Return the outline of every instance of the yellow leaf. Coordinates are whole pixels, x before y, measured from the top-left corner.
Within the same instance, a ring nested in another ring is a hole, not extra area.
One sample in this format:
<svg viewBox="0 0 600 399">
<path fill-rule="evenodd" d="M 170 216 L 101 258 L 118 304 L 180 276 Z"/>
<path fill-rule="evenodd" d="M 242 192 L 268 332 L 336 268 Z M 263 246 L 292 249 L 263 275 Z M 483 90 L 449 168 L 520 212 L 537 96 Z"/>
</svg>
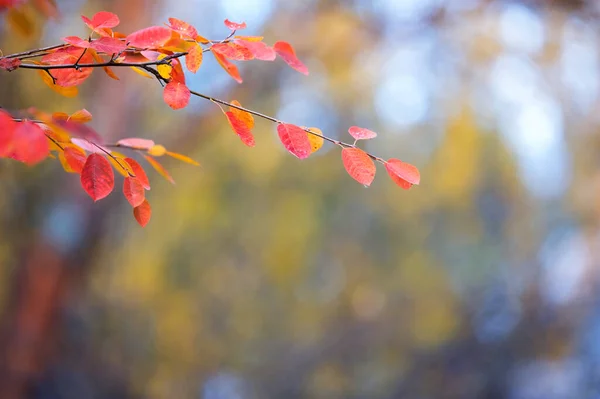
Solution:
<svg viewBox="0 0 600 399">
<path fill-rule="evenodd" d="M 184 155 L 178 153 L 167 151 L 166 154 L 174 158 L 179 160 L 196 166 L 200 166 L 200 163 Z"/>
<path fill-rule="evenodd" d="M 92 120 L 92 116 L 90 112 L 85 109 L 82 109 L 77 111 L 70 115 L 69 120 L 71 121 L 80 123 L 84 123 L 88 122 Z"/>
<path fill-rule="evenodd" d="M 323 146 L 324 140 L 323 138 L 316 135 L 310 134 L 312 133 L 307 133 L 311 146 L 311 153 L 313 153 L 317 151 Z M 321 130 L 317 128 L 312 127 L 308 129 L 322 136 L 323 135 Z"/>
<path fill-rule="evenodd" d="M 161 77 L 167 79 L 171 78 L 171 75 L 172 69 L 171 65 L 165 64 L 159 64 L 161 65 L 157 65 L 157 69 Z M 165 54 L 161 54 L 158 56 L 158 60 L 160 60 L 164 59 L 167 55 Z"/>
<path fill-rule="evenodd" d="M 243 36 L 237 35 L 233 38 L 244 40 L 246 41 L 257 42 L 262 41 L 264 37 L 262 36 Z"/>
<path fill-rule="evenodd" d="M 148 154 L 152 155 L 153 156 L 161 156 L 165 154 L 166 153 L 166 149 L 164 146 L 160 145 L 155 145 L 148 150 Z"/>
<path fill-rule="evenodd" d="M 248 127 L 248 129 L 252 129 L 254 126 L 254 121 L 253 116 L 249 113 L 245 111 L 243 111 L 233 107 L 230 107 L 230 110 L 238 120 L 240 120 L 244 125 Z M 237 106 L 241 106 L 241 105 L 237 100 L 233 100 L 230 104 Z"/>
<path fill-rule="evenodd" d="M 138 67 L 132 67 L 134 66 L 130 67 L 130 68 L 140 75 L 144 77 L 152 79 L 153 77 L 153 76 L 149 74 L 149 73 L 142 69 Z"/>
</svg>

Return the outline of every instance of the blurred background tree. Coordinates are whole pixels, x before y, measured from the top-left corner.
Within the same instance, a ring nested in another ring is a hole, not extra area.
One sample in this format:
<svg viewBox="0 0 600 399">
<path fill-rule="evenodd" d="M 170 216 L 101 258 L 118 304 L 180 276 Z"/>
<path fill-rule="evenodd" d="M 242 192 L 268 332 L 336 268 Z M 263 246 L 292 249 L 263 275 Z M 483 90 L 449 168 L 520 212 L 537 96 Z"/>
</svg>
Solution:
<svg viewBox="0 0 600 399">
<path fill-rule="evenodd" d="M 424 183 L 407 193 L 381 177 L 366 191 L 348 177 L 331 145 L 303 163 L 285 153 L 270 123 L 258 121 L 256 148 L 245 148 L 212 106 L 195 98 L 185 111 L 173 112 L 163 103 L 158 87 L 125 70 L 119 75 L 126 84 L 95 75 L 76 100 L 59 97 L 26 71 L 0 74 L 0 105 L 12 110 L 34 105 L 42 110 L 72 112 L 85 106 L 96 116 L 92 125 L 109 139 L 133 136 L 154 138 L 203 162 L 202 170 L 169 162 L 178 185 L 173 188 L 155 176 L 152 192 L 153 221 L 143 230 L 132 221 L 128 204 L 116 195 L 95 205 L 55 161 L 30 169 L 11 161 L 0 162 L 0 304 L 3 314 L 0 332 L 0 390 L 3 398 L 188 398 L 221 399 L 288 398 L 598 398 L 600 394 L 600 288 L 598 283 L 600 234 L 599 93 L 600 88 L 599 31 L 600 7 L 596 1 L 402 0 L 337 0 L 109 1 L 57 1 L 61 19 L 44 20 L 30 5 L 26 15 L 35 22 L 27 36 L 12 34 L 2 19 L 0 46 L 7 53 L 59 42 L 63 36 L 85 33 L 78 15 L 107 9 L 120 15 L 124 32 L 176 17 L 193 23 L 205 37 L 221 37 L 224 18 L 247 22 L 253 34 L 292 42 L 312 73 L 308 78 L 278 64 L 243 64 L 244 85 L 236 85 L 209 57 L 190 85 L 224 99 L 236 98 L 249 107 L 301 125 L 316 126 L 335 138 L 355 123 L 379 132 L 379 138 L 366 146 L 383 157 L 397 156 L 420 167 Z"/>
</svg>

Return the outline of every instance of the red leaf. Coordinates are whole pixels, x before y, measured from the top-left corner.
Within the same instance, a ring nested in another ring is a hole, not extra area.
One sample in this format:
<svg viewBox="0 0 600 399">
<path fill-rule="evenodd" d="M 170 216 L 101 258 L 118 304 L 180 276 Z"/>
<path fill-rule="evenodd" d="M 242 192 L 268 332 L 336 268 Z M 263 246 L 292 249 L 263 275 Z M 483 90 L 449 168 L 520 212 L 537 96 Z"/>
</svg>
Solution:
<svg viewBox="0 0 600 399">
<path fill-rule="evenodd" d="M 0 109 L 0 157 L 6 156 L 12 151 L 13 143 L 14 131 L 17 127 L 17 123 L 13 119 L 11 115 L 4 111 Z"/>
<path fill-rule="evenodd" d="M 64 156 L 69 166 L 73 171 L 77 173 L 81 173 L 83 168 L 86 161 L 86 155 L 83 151 L 73 147 L 66 147 L 64 150 Z"/>
<path fill-rule="evenodd" d="M 114 172 L 109 162 L 102 156 L 98 154 L 90 154 L 85 163 L 81 172 L 81 183 L 83 188 L 94 201 L 97 201 L 104 198 L 110 194 L 114 187 Z"/>
<path fill-rule="evenodd" d="M 68 47 L 60 49 L 53 53 L 48 54 L 42 57 L 41 61 L 46 64 L 55 65 L 60 65 L 75 64 L 79 59 L 79 64 L 93 63 L 93 58 L 91 54 L 84 49 L 73 47 Z M 80 84 L 90 76 L 94 68 L 74 68 L 56 69 L 51 71 L 51 75 L 54 77 L 56 85 L 64 87 L 76 86 Z"/>
<path fill-rule="evenodd" d="M 49 155 L 49 149 L 48 140 L 43 130 L 35 123 L 29 121 L 25 121 L 17 124 L 12 133 L 12 151 L 9 156 L 14 159 L 25 163 L 29 165 L 33 165 L 42 161 Z"/>
<path fill-rule="evenodd" d="M 173 109 L 180 109 L 185 107 L 189 102 L 191 95 L 190 91 L 185 84 L 178 82 L 169 82 L 165 87 L 163 93 L 163 97 L 165 102 Z"/>
<path fill-rule="evenodd" d="M 275 50 L 267 45 L 263 42 L 259 41 L 250 41 L 238 39 L 235 39 L 234 42 L 239 45 L 244 47 L 257 59 L 265 61 L 271 61 L 275 60 L 276 56 Z"/>
<path fill-rule="evenodd" d="M 230 125 L 234 131 L 240 138 L 242 142 L 246 145 L 250 147 L 255 147 L 255 141 L 251 131 L 247 124 L 243 121 L 237 118 L 233 112 L 229 111 L 225 113 L 225 114 L 228 119 Z"/>
<path fill-rule="evenodd" d="M 311 145 L 306 132 L 301 128 L 292 124 L 282 124 L 277 125 L 277 129 L 280 140 L 288 151 L 300 159 L 306 159 L 311 153 Z"/>
<path fill-rule="evenodd" d="M 370 130 L 356 126 L 351 126 L 348 131 L 351 136 L 357 140 L 363 140 L 375 138 L 377 135 L 376 133 Z"/>
<path fill-rule="evenodd" d="M 110 29 L 117 26 L 120 22 L 118 16 L 112 13 L 104 11 L 100 11 L 93 16 L 91 20 L 85 16 L 81 16 L 85 24 L 93 30 L 95 31 L 106 28 Z"/>
<path fill-rule="evenodd" d="M 286 42 L 280 41 L 274 44 L 274 49 L 277 53 L 289 66 L 298 71 L 306 75 L 310 74 L 309 73 L 307 67 L 298 59 L 292 46 Z"/>
<path fill-rule="evenodd" d="M 232 30 L 238 30 L 245 29 L 247 25 L 246 24 L 245 22 L 239 23 L 232 22 L 227 19 L 224 22 L 225 26 Z"/>
<path fill-rule="evenodd" d="M 97 51 L 102 52 L 108 54 L 118 54 L 125 50 L 127 47 L 126 43 L 118 39 L 110 37 L 102 37 L 97 40 L 91 41 L 91 47 Z"/>
<path fill-rule="evenodd" d="M 169 24 L 170 22 L 169 28 L 189 39 L 195 39 L 198 34 L 197 30 L 191 25 L 186 22 L 180 20 L 176 18 L 169 18 Z"/>
<path fill-rule="evenodd" d="M 375 176 L 376 170 L 375 164 L 366 152 L 358 148 L 344 148 L 342 151 L 342 160 L 345 168 L 349 175 L 354 179 L 365 186 L 369 186 L 372 182 Z"/>
<path fill-rule="evenodd" d="M 392 179 L 396 184 L 404 189 L 409 189 L 413 185 L 418 185 L 420 182 L 420 174 L 418 169 L 414 166 L 410 164 L 401 161 L 401 160 L 392 158 L 388 160 L 385 166 L 388 173 Z"/>
<path fill-rule="evenodd" d="M 239 73 L 237 66 L 227 60 L 224 56 L 217 52 L 215 52 L 211 47 L 211 51 L 215 58 L 221 66 L 231 77 L 239 83 L 242 83 L 242 79 Z"/>
<path fill-rule="evenodd" d="M 21 63 L 20 59 L 16 58 L 2 58 L 4 59 L 0 59 L 0 69 L 3 69 L 9 71 L 9 72 L 14 70 L 18 68 L 21 64 Z"/>
<path fill-rule="evenodd" d="M 182 65 L 178 59 L 172 59 L 171 62 L 172 69 L 171 72 L 171 82 L 178 82 L 182 84 L 186 84 L 185 76 Z"/>
<path fill-rule="evenodd" d="M 217 52 L 222 55 L 226 58 L 233 60 L 241 61 L 245 61 L 253 59 L 254 55 L 245 47 L 239 44 L 232 42 L 226 43 L 220 43 L 214 44 L 211 48 L 212 52 Z"/>
<path fill-rule="evenodd" d="M 149 221 L 151 217 L 151 209 L 150 205 L 146 199 L 142 204 L 138 206 L 133 209 L 133 213 L 136 220 L 142 227 L 145 227 Z"/>
<path fill-rule="evenodd" d="M 83 48 L 89 48 L 91 43 L 87 40 L 80 38 L 76 36 L 71 36 L 63 38 L 63 41 L 76 47 Z"/>
<path fill-rule="evenodd" d="M 155 26 L 139 30 L 128 35 L 126 39 L 130 46 L 140 48 L 159 48 L 171 39 L 171 31 L 168 27 Z"/>
<path fill-rule="evenodd" d="M 123 192 L 125 197 L 132 207 L 136 207 L 142 204 L 145 200 L 145 191 L 143 186 L 141 182 L 137 178 L 133 177 L 125 177 L 123 187 Z"/>
<path fill-rule="evenodd" d="M 95 142 L 101 142 L 102 140 L 101 136 L 92 128 L 79 122 L 75 118 L 75 121 L 71 121 L 71 119 L 66 121 L 62 120 L 53 120 L 52 125 L 56 125 L 56 126 L 69 132 L 71 135 Z"/>
<path fill-rule="evenodd" d="M 127 162 L 133 171 L 137 180 L 139 181 L 146 190 L 150 190 L 150 185 L 149 180 L 144 170 L 140 164 L 135 160 L 131 158 L 125 158 L 124 161 Z"/>
<path fill-rule="evenodd" d="M 138 138 L 126 138 L 118 141 L 117 142 L 118 145 L 131 148 L 138 149 L 148 150 L 153 147 L 154 147 L 155 143 L 153 140 Z"/>
</svg>

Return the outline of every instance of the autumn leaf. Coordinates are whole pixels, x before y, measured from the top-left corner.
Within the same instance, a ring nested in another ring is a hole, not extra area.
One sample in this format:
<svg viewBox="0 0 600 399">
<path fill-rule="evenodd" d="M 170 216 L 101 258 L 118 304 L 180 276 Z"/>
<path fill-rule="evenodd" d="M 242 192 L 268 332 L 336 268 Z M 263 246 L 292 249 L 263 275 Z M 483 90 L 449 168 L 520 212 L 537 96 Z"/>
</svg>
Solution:
<svg viewBox="0 0 600 399">
<path fill-rule="evenodd" d="M 21 64 L 21 63 L 20 59 L 16 58 L 4 58 L 0 59 L 0 69 L 3 69 L 10 72 L 18 68 Z"/>
<path fill-rule="evenodd" d="M 17 123 L 13 119 L 11 115 L 4 111 L 0 109 L 0 157 L 3 157 L 7 155 L 12 151 L 13 143 L 14 131 L 17 127 Z"/>
<path fill-rule="evenodd" d="M 78 88 L 73 86 L 71 87 L 65 87 L 57 85 L 54 83 L 52 78 L 47 72 L 42 70 L 38 70 L 37 72 L 47 86 L 57 93 L 70 98 L 77 96 L 78 92 Z"/>
<path fill-rule="evenodd" d="M 93 62 L 93 58 L 91 54 L 84 49 L 72 47 L 65 47 L 67 48 L 62 48 L 53 53 L 47 54 L 41 58 L 42 63 L 50 65 L 63 65 L 80 63 L 81 64 L 88 64 Z M 86 68 L 73 68 L 55 69 L 51 72 L 56 84 L 60 86 L 67 87 L 81 85 L 91 74 L 94 68 L 88 67 Z"/>
<path fill-rule="evenodd" d="M 253 129 L 254 127 L 254 120 L 253 116 L 249 112 L 241 110 L 237 108 L 233 107 L 230 106 L 230 110 L 236 117 L 239 120 L 246 125 L 249 129 Z M 230 102 L 232 105 L 241 107 L 241 104 L 236 100 L 234 100 Z"/>
<path fill-rule="evenodd" d="M 211 51 L 215 58 L 224 70 L 235 80 L 239 83 L 242 83 L 242 79 L 239 73 L 237 66 L 226 59 L 223 55 L 218 52 L 215 52 L 211 47 Z"/>
<path fill-rule="evenodd" d="M 104 66 L 103 69 L 106 74 L 110 77 L 115 80 L 120 80 L 117 75 L 113 72 L 111 68 L 107 66 Z M 89 49 L 88 51 L 92 54 L 92 56 L 96 62 L 100 64 L 104 62 L 104 61 L 98 53 L 93 49 Z"/>
<path fill-rule="evenodd" d="M 235 39 L 233 42 L 245 48 L 257 59 L 265 61 L 271 61 L 275 60 L 276 56 L 276 51 L 261 41 L 253 41 L 247 40 Z"/>
<path fill-rule="evenodd" d="M 133 66 L 130 67 L 130 68 L 139 75 L 149 79 L 153 79 L 153 77 L 152 75 L 141 68 Z"/>
<path fill-rule="evenodd" d="M 198 35 L 197 30 L 193 26 L 188 23 L 183 21 L 176 18 L 168 18 L 170 25 L 168 25 L 169 28 L 178 33 L 184 37 L 195 40 Z"/>
<path fill-rule="evenodd" d="M 40 162 L 46 158 L 49 154 L 49 149 L 48 140 L 43 130 L 35 123 L 29 121 L 25 121 L 17 124 L 12 133 L 12 151 L 8 156 L 14 159 L 25 163 L 31 166 Z"/>
<path fill-rule="evenodd" d="M 188 51 L 188 53 L 185 57 L 186 66 L 189 71 L 193 73 L 197 72 L 201 65 L 203 60 L 203 49 L 199 44 L 195 43 Z"/>
<path fill-rule="evenodd" d="M 91 43 L 87 40 L 80 38 L 76 36 L 70 36 L 62 39 L 63 41 L 76 47 L 83 48 L 89 48 Z"/>
<path fill-rule="evenodd" d="M 324 138 L 307 132 L 308 138 L 310 142 L 311 146 L 311 153 L 313 153 L 317 151 L 323 146 L 324 142 Z M 323 134 L 321 130 L 317 128 L 312 127 L 308 129 L 322 136 Z"/>
<path fill-rule="evenodd" d="M 92 120 L 92 116 L 90 112 L 85 109 L 82 109 L 75 112 L 68 117 L 68 120 L 73 122 L 80 123 L 86 123 Z"/>
<path fill-rule="evenodd" d="M 93 16 L 91 20 L 83 15 L 81 17 L 83 21 L 89 28 L 98 33 L 103 34 L 102 29 L 110 29 L 116 27 L 120 22 L 118 16 L 112 13 L 104 11 L 100 11 Z"/>
<path fill-rule="evenodd" d="M 169 82 L 165 87 L 163 93 L 163 99 L 171 108 L 175 110 L 183 108 L 188 105 L 191 95 L 190 91 L 185 84 L 177 82 Z"/>
<path fill-rule="evenodd" d="M 401 160 L 392 158 L 385 163 L 385 167 L 389 175 L 394 182 L 399 186 L 404 189 L 408 190 L 414 185 L 418 185 L 420 182 L 420 174 L 417 168 L 410 164 L 401 161 Z"/>
<path fill-rule="evenodd" d="M 225 112 L 225 114 L 228 119 L 230 125 L 234 131 L 239 137 L 244 144 L 250 147 L 255 147 L 255 141 L 252 133 L 250 129 L 244 122 L 237 118 L 235 114 L 231 111 Z"/>
<path fill-rule="evenodd" d="M 124 160 L 131 168 L 134 174 L 137 179 L 142 185 L 146 190 L 150 190 L 150 185 L 149 180 L 144 170 L 140 164 L 134 159 L 130 158 L 125 158 Z"/>
<path fill-rule="evenodd" d="M 132 207 L 136 207 L 142 204 L 145 200 L 145 190 L 143 185 L 137 178 L 133 177 L 125 177 L 123 185 L 123 193 L 125 197 Z"/>
<path fill-rule="evenodd" d="M 238 30 L 245 29 L 247 25 L 246 24 L 245 22 L 239 23 L 232 22 L 227 19 L 224 22 L 225 26 L 232 30 Z"/>
<path fill-rule="evenodd" d="M 148 150 L 148 154 L 152 156 L 158 157 L 163 155 L 166 153 L 166 149 L 163 145 L 157 144 L 159 145 L 155 145 Z"/>
<path fill-rule="evenodd" d="M 303 129 L 298 126 L 291 124 L 280 123 L 277 127 L 279 137 L 285 148 L 292 154 L 301 159 L 307 158 L 311 153 L 311 144 L 307 136 L 307 134 Z"/>
<path fill-rule="evenodd" d="M 166 170 L 160 163 L 150 156 L 143 155 L 144 157 L 158 173 L 162 176 L 167 180 L 173 184 L 175 184 L 174 180 Z"/>
<path fill-rule="evenodd" d="M 88 152 L 92 153 L 103 154 L 110 154 L 111 152 L 109 149 L 102 146 L 89 141 L 85 139 L 77 138 L 71 138 L 71 142 L 76 145 Z"/>
<path fill-rule="evenodd" d="M 136 220 L 141 226 L 141 227 L 145 227 L 149 221 L 151 217 L 151 208 L 149 203 L 146 199 L 142 204 L 138 206 L 133 209 L 133 213 Z"/>
<path fill-rule="evenodd" d="M 125 50 L 127 46 L 125 42 L 115 38 L 109 37 L 102 37 L 98 39 L 91 42 L 90 45 L 92 48 L 99 52 L 102 52 L 108 54 L 118 54 Z"/>
<path fill-rule="evenodd" d="M 277 53 L 289 66 L 303 74 L 307 75 L 309 74 L 308 69 L 297 57 L 293 48 L 288 42 L 278 41 L 273 47 Z"/>
<path fill-rule="evenodd" d="M 120 146 L 136 149 L 148 150 L 154 146 L 155 142 L 152 140 L 140 138 L 126 138 L 117 141 L 117 144 Z"/>
<path fill-rule="evenodd" d="M 102 155 L 96 154 L 90 154 L 85 163 L 81 172 L 81 183 L 83 188 L 94 201 L 97 201 L 104 198 L 110 194 L 114 187 L 114 173 L 110 164 Z"/>
<path fill-rule="evenodd" d="M 177 153 L 169 151 L 167 151 L 166 154 L 167 155 L 184 162 L 190 164 L 197 166 L 201 166 L 199 165 L 201 164 L 191 158 L 182 154 Z"/>
<path fill-rule="evenodd" d="M 251 51 L 247 48 L 241 45 L 234 42 L 229 42 L 225 43 L 219 43 L 215 44 L 211 47 L 211 51 L 216 52 L 222 55 L 222 56 L 231 60 L 242 61 L 253 60 L 254 56 Z"/>
<path fill-rule="evenodd" d="M 171 31 L 169 28 L 160 26 L 153 26 L 139 30 L 128 35 L 126 39 L 130 46 L 138 48 L 153 49 L 159 48 L 171 39 Z"/>
<path fill-rule="evenodd" d="M 377 135 L 376 133 L 370 130 L 356 126 L 353 126 L 348 129 L 349 134 L 355 139 L 358 140 L 363 140 L 375 138 Z"/>
<path fill-rule="evenodd" d="M 59 154 L 59 158 L 62 162 L 63 157 L 66 163 L 70 170 L 64 169 L 68 172 L 70 171 L 74 173 L 81 173 L 87 158 L 85 152 L 79 148 L 74 146 L 70 146 L 65 148 L 63 152 Z M 63 163 L 63 167 L 65 166 Z"/>
<path fill-rule="evenodd" d="M 344 148 L 342 151 L 342 160 L 345 168 L 349 175 L 354 179 L 365 186 L 369 186 L 372 182 L 375 176 L 376 170 L 375 164 L 366 152 L 358 148 Z"/>
</svg>

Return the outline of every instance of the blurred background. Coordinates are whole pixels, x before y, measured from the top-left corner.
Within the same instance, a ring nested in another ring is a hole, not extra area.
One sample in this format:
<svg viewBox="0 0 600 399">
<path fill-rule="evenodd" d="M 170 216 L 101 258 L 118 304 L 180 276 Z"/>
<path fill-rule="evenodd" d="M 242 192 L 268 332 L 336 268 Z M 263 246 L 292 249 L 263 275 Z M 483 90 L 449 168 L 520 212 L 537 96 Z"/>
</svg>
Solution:
<svg viewBox="0 0 600 399">
<path fill-rule="evenodd" d="M 265 42 L 290 41 L 311 72 L 307 78 L 282 63 L 248 62 L 240 65 L 244 83 L 238 86 L 210 56 L 188 83 L 194 89 L 300 125 L 319 127 L 329 136 L 348 140 L 347 127 L 358 124 L 380 133 L 364 147 L 383 158 L 396 157 L 420 167 L 423 184 L 406 192 L 393 184 L 382 167 L 369 190 L 354 182 L 343 169 L 338 149 L 328 144 L 308 160 L 300 161 L 284 151 L 270 122 L 257 121 L 255 149 L 244 147 L 215 106 L 195 97 L 184 111 L 173 111 L 163 102 L 159 86 L 127 69 L 117 70 L 119 82 L 97 73 L 81 87 L 77 99 L 64 98 L 47 89 L 34 71 L 0 72 L 0 105 L 12 111 L 33 106 L 45 111 L 73 112 L 85 106 L 95 116 L 91 125 L 110 141 L 133 136 L 150 138 L 202 162 L 201 169 L 173 160 L 163 160 L 177 183 L 174 187 L 149 169 L 153 217 L 146 229 L 139 228 L 120 192 L 120 177 L 114 194 L 95 205 L 80 187 L 78 176 L 65 174 L 54 159 L 32 169 L 5 158 L 0 165 L 0 397 L 47 399 L 94 398 L 190 398 L 213 399 L 301 398 L 500 398 L 523 399 L 600 398 L 600 116 L 600 4 L 590 0 L 352 0 L 101 1 L 57 0 L 60 17 L 48 19 L 31 4 L 22 9 L 34 24 L 19 34 L 0 19 L 0 46 L 5 54 L 60 42 L 61 37 L 88 34 L 79 16 L 105 10 L 117 13 L 123 21 L 117 30 L 126 33 L 176 17 L 191 23 L 206 37 L 219 40 L 228 34 L 222 20 L 247 21 L 249 35 L 265 35 Z"/>
</svg>

